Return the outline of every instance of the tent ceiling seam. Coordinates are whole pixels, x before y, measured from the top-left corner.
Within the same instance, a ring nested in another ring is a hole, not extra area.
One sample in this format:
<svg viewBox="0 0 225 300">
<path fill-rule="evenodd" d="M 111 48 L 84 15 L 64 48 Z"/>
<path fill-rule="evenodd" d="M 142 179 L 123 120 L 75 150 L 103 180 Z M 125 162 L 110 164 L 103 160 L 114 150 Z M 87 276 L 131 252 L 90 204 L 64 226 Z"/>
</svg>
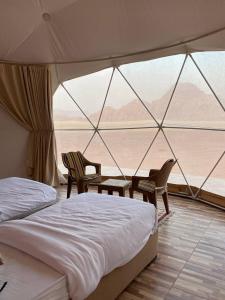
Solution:
<svg viewBox="0 0 225 300">
<path fill-rule="evenodd" d="M 128 54 L 111 56 L 101 58 L 97 58 L 78 60 L 73 60 L 64 62 L 60 61 L 56 62 L 44 62 L 46 63 L 40 62 L 36 62 L 35 64 L 50 64 L 48 65 L 55 64 L 71 64 L 82 63 L 101 62 L 112 60 L 127 58 L 134 56 L 148 54 L 154 52 L 160 51 L 186 45 L 188 44 L 208 37 L 219 33 L 224 31 L 225 27 L 221 27 L 217 29 L 203 34 L 197 37 L 185 40 L 186 41 L 177 42 L 167 46 L 158 47 L 141 51 L 133 52 Z M 23 64 L 25 65 L 34 64 L 33 62 L 19 62 L 11 60 L 4 60 L 0 59 L 0 63 L 17 64 Z M 183 53 L 187 52 L 186 48 Z M 115 66 L 115 62 L 114 60 L 114 64 Z M 190 52 L 190 50 L 187 51 Z"/>
</svg>

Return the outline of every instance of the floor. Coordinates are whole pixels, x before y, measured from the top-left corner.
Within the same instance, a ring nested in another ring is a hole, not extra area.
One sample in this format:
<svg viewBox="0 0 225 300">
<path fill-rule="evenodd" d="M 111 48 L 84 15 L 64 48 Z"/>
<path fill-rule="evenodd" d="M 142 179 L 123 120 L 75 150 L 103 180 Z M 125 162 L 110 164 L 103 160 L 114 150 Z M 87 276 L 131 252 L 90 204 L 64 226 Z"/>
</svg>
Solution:
<svg viewBox="0 0 225 300">
<path fill-rule="evenodd" d="M 117 300 L 138 300 L 142 299 L 157 300 L 173 300 L 180 299 L 184 300 L 188 299 L 197 300 L 209 299 L 220 300 L 225 299 L 225 212 L 196 201 L 170 196 L 170 207 L 173 213 L 169 219 L 163 221 L 159 227 L 159 244 L 157 260 L 142 272 L 128 287 L 120 296 Z M 63 199 L 65 196 L 65 188 L 61 188 L 59 193 Z M 159 206 L 162 207 L 162 203 L 159 200 Z"/>
</svg>

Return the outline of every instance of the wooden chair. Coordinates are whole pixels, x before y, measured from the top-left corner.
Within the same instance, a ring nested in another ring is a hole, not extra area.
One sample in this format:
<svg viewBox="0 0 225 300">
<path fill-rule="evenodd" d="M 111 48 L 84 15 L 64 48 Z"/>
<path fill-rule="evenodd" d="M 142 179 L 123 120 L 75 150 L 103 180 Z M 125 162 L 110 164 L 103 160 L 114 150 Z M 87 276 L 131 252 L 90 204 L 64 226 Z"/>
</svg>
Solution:
<svg viewBox="0 0 225 300">
<path fill-rule="evenodd" d="M 129 190 L 130 194 L 130 197 L 133 198 L 133 191 L 137 191 L 143 194 L 143 200 L 147 202 L 148 201 L 153 204 L 157 207 L 157 196 L 158 194 L 162 195 L 162 196 L 166 211 L 166 214 L 169 214 L 168 192 L 167 191 L 167 181 L 171 171 L 176 161 L 172 159 L 168 159 L 163 165 L 160 170 L 152 169 L 150 170 L 149 175 L 148 177 L 137 176 L 133 176 L 132 179 L 132 184 Z"/>
<path fill-rule="evenodd" d="M 78 194 L 81 193 L 88 191 L 88 184 L 94 181 L 101 176 L 101 164 L 88 161 L 79 150 L 78 152 L 74 152 L 62 153 L 62 160 L 64 165 L 68 170 L 68 181 L 67 194 L 67 198 L 71 197 L 70 196 L 73 182 L 76 182 L 78 191 Z M 86 166 L 94 166 L 96 170 L 96 174 L 90 174 L 86 175 L 85 170 Z"/>
</svg>

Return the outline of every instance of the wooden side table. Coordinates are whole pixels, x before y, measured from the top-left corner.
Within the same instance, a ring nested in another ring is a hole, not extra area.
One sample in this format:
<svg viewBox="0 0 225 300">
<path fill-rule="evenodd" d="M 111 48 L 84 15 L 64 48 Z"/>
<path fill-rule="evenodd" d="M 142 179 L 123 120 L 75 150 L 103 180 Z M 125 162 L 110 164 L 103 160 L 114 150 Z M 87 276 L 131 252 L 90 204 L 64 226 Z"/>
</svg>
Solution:
<svg viewBox="0 0 225 300">
<path fill-rule="evenodd" d="M 109 195 L 113 195 L 113 192 L 118 192 L 120 197 L 125 197 L 125 193 L 126 189 L 128 189 L 131 183 L 131 181 L 125 180 L 113 179 L 109 179 L 103 182 L 98 185 L 98 193 L 102 193 L 103 190 L 109 191 L 108 192 Z"/>
</svg>

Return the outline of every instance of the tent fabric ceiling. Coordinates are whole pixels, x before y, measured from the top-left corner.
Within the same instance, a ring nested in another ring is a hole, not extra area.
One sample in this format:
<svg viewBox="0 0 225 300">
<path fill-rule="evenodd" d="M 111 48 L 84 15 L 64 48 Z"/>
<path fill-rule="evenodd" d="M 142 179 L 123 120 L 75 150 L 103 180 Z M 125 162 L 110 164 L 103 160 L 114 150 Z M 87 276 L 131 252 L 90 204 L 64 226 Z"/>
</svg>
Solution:
<svg viewBox="0 0 225 300">
<path fill-rule="evenodd" d="M 68 77 L 73 67 L 64 64 L 76 63 L 76 70 L 75 77 L 114 65 L 155 58 L 175 54 L 188 52 L 214 50 L 225 50 L 225 0 L 219 0 L 126 0 L 19 0 L 9 0 L 0 2 L 0 60 L 3 62 L 37 64 L 62 64 L 61 71 L 64 77 Z"/>
</svg>

